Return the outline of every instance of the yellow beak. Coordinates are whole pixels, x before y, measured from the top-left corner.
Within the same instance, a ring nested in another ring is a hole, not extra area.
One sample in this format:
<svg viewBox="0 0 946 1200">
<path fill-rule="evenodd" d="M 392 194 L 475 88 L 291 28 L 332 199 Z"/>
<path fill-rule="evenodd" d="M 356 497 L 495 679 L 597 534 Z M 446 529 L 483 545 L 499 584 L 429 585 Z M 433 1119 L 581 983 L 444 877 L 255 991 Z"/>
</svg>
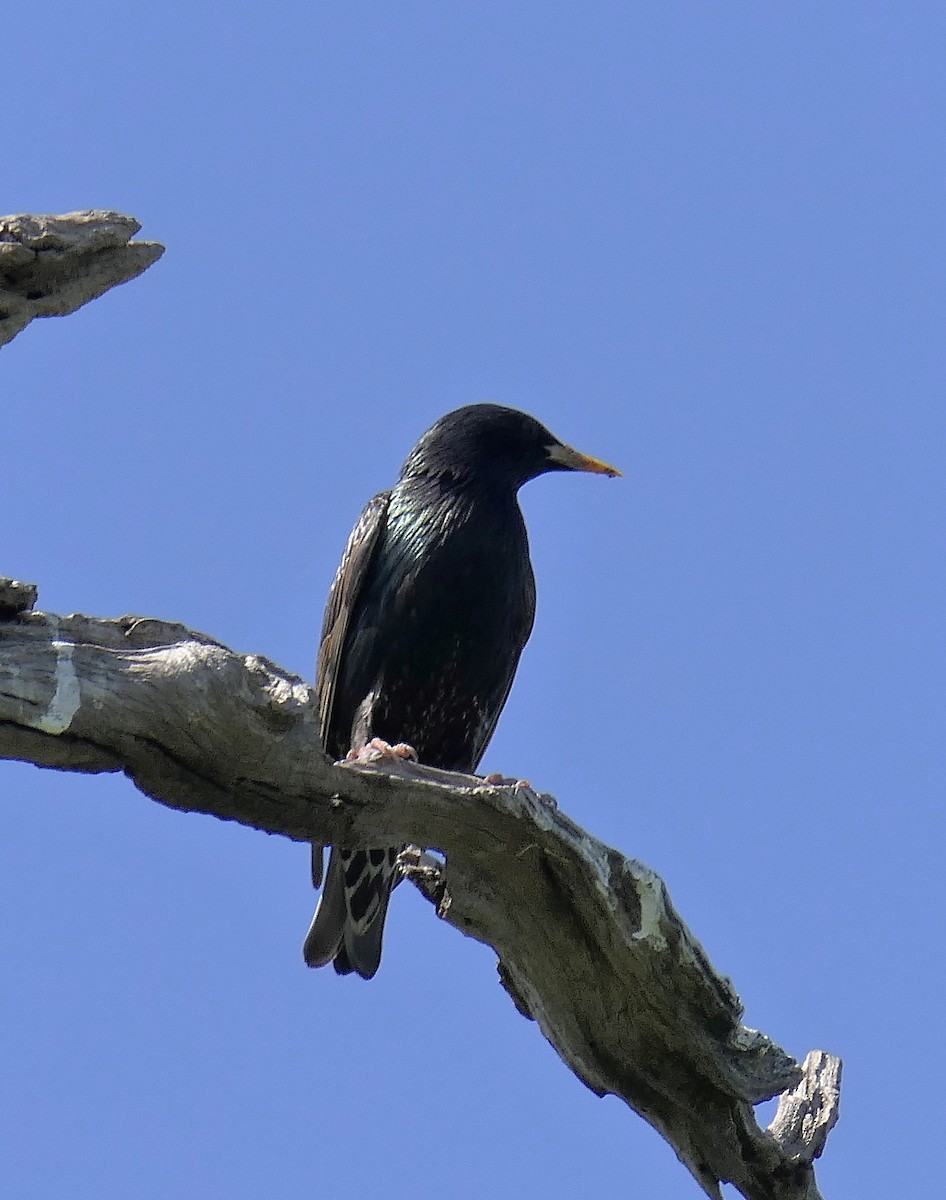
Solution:
<svg viewBox="0 0 946 1200">
<path fill-rule="evenodd" d="M 584 454 L 566 445 L 560 443 L 556 443 L 548 448 L 548 459 L 563 469 L 587 472 L 606 475 L 610 477 L 620 477 L 622 472 L 600 460 Z"/>
</svg>

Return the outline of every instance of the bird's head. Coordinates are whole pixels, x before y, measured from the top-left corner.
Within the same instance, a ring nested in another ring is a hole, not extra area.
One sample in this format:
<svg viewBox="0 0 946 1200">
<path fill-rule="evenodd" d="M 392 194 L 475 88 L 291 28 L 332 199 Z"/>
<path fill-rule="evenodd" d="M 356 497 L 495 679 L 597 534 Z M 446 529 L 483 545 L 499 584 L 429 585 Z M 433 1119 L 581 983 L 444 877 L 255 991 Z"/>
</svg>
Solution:
<svg viewBox="0 0 946 1200">
<path fill-rule="evenodd" d="M 564 444 L 533 417 L 516 410 L 493 404 L 475 404 L 455 410 L 440 418 L 416 443 L 402 469 L 401 478 L 420 476 L 452 477 L 458 481 L 495 483 L 516 489 L 529 480 L 549 471 L 581 471 L 613 476 L 621 475 L 618 470 L 599 460 L 583 454 Z"/>
</svg>

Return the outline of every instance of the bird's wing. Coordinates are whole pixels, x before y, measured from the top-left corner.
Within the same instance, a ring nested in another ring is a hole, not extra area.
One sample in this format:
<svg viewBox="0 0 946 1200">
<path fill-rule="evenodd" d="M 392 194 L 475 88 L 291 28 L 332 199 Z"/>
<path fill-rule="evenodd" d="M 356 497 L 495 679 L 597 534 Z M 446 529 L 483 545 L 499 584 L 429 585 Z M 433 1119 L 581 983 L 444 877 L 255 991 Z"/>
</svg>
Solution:
<svg viewBox="0 0 946 1200">
<path fill-rule="evenodd" d="M 385 491 L 369 500 L 356 522 L 349 538 L 329 592 L 323 619 L 316 670 L 316 690 L 318 698 L 320 731 L 323 746 L 328 753 L 344 753 L 347 747 L 336 751 L 333 747 L 332 726 L 333 706 L 342 664 L 342 654 L 353 611 L 357 606 L 364 582 L 384 527 L 391 492 Z M 314 885 L 318 886 L 322 879 L 323 859 L 322 846 L 314 844 L 312 850 L 312 876 Z"/>
<path fill-rule="evenodd" d="M 341 667 L 341 657 L 352 614 L 356 607 L 385 522 L 391 492 L 385 491 L 369 500 L 353 528 L 329 592 L 323 620 L 316 671 L 316 690 L 318 695 L 320 728 L 323 743 L 330 752 L 333 705 Z"/>
</svg>

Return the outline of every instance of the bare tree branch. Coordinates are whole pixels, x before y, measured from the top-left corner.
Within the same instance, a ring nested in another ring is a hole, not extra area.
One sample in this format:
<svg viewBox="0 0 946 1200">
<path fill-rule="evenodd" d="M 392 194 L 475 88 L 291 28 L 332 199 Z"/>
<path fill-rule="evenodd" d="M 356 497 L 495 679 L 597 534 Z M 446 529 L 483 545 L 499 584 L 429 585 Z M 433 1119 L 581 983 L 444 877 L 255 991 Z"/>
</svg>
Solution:
<svg viewBox="0 0 946 1200">
<path fill-rule="evenodd" d="M 804 1069 L 764 1035 L 741 1025 L 742 1008 L 730 982 L 718 974 L 671 904 L 664 884 L 651 870 L 599 842 L 557 809 L 555 801 L 526 787 L 487 785 L 483 780 L 412 765 L 332 764 L 320 750 L 314 691 L 261 657 L 238 655 L 210 638 L 164 621 L 129 616 L 111 620 L 32 613 L 29 588 L 0 585 L 0 756 L 74 771 L 122 771 L 147 795 L 172 808 L 206 813 L 298 840 L 371 844 L 410 843 L 442 851 L 447 863 L 416 850 L 402 856 L 402 868 L 454 928 L 496 949 L 501 982 L 522 1014 L 535 1021 L 564 1062 L 594 1093 L 619 1095 L 668 1140 L 708 1197 L 721 1198 L 720 1182 L 731 1182 L 747 1200 L 819 1200 L 812 1167 L 837 1116 L 840 1061 L 818 1051 L 808 1056 Z M 778 1114 L 768 1130 L 758 1128 L 751 1106 L 781 1093 Z"/>
<path fill-rule="evenodd" d="M 841 1060 L 816 1049 L 808 1054 L 803 1065 L 803 1078 L 794 1090 L 781 1096 L 775 1118 L 769 1128 L 787 1156 L 810 1162 L 821 1155 L 829 1133 L 838 1119 L 841 1075 Z"/>
<path fill-rule="evenodd" d="M 114 286 L 132 280 L 160 258 L 165 248 L 156 242 L 131 242 L 141 226 L 133 218 L 109 211 L 92 210 L 55 216 L 13 215 L 0 217 L 0 346 L 12 340 L 33 318 L 69 314 Z"/>
</svg>

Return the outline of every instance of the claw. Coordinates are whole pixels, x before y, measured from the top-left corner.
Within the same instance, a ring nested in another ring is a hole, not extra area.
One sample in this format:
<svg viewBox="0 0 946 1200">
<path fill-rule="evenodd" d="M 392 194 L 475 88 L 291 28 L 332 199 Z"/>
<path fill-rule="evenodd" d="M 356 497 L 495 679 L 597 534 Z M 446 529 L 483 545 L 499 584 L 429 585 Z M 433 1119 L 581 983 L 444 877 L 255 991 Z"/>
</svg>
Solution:
<svg viewBox="0 0 946 1200">
<path fill-rule="evenodd" d="M 504 776 L 500 773 L 494 772 L 483 777 L 483 781 L 488 784 L 494 786 L 512 786 L 516 788 L 527 788 L 531 790 L 531 785 L 528 780 Z"/>
<path fill-rule="evenodd" d="M 387 759 L 418 761 L 418 755 L 412 746 L 402 742 L 393 745 L 380 738 L 374 737 L 366 745 L 357 750 L 351 749 L 346 756 L 346 761 L 375 762 Z"/>
</svg>

